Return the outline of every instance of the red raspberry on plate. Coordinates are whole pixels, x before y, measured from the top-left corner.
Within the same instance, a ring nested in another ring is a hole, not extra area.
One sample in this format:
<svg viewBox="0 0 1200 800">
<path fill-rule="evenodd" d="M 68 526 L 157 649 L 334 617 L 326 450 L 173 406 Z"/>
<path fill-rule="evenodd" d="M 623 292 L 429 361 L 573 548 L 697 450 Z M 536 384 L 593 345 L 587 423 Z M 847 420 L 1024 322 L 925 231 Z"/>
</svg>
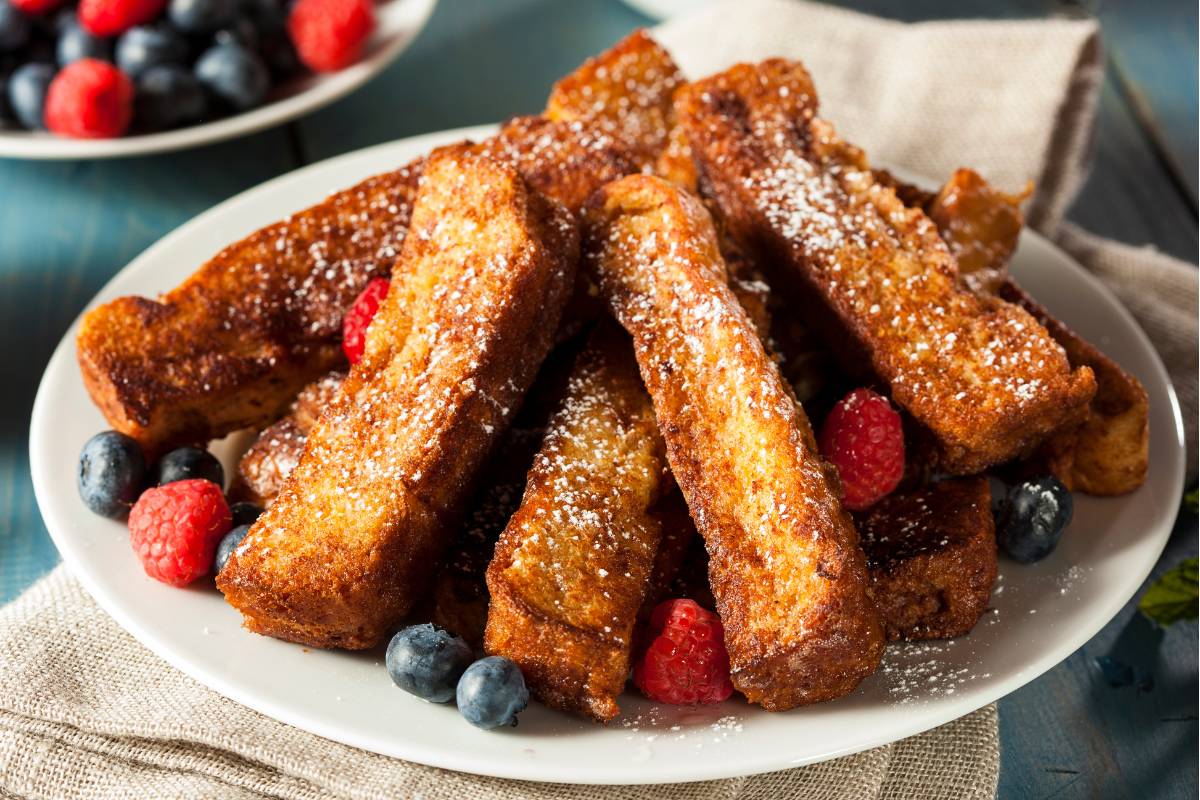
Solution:
<svg viewBox="0 0 1200 800">
<path fill-rule="evenodd" d="M 10 4 L 21 11 L 29 15 L 39 15 L 44 14 L 64 4 L 65 0 L 10 0 Z"/>
<path fill-rule="evenodd" d="M 376 25 L 373 0 L 297 0 L 288 17 L 288 31 L 301 61 L 313 71 L 336 71 L 358 60 L 365 42 Z"/>
<path fill-rule="evenodd" d="M 134 505 L 128 519 L 131 542 L 147 575 L 172 586 L 184 586 L 211 570 L 217 544 L 231 528 L 231 513 L 220 488 L 207 479 L 189 479 L 146 490 Z"/>
<path fill-rule="evenodd" d="M 383 278 L 374 278 L 367 285 L 344 316 L 343 323 L 343 349 L 351 364 L 357 364 L 363 355 L 367 328 L 387 294 L 391 282 Z"/>
<path fill-rule="evenodd" d="M 127 129 L 132 115 L 134 91 L 132 83 L 124 73 L 106 62 L 95 59 L 85 58 L 67 65 L 54 77 L 47 91 L 44 116 L 47 127 L 55 133 L 76 138 L 110 138 L 120 136 Z"/>
<path fill-rule="evenodd" d="M 838 470 L 844 490 L 843 507 L 853 511 L 866 509 L 895 489 L 904 474 L 905 450 L 901 418 L 886 398 L 866 388 L 858 388 L 849 393 L 833 407 L 825 421 L 819 440 L 819 450 Z"/>
<path fill-rule="evenodd" d="M 81 25 L 90 33 L 96 36 L 115 36 L 135 26 L 151 21 L 160 15 L 167 5 L 167 0 L 80 0 L 77 13 Z"/>
<path fill-rule="evenodd" d="M 723 643 L 723 628 L 718 616 L 689 599 L 672 599 L 659 604 L 652 613 L 649 633 L 653 637 L 634 667 L 633 678 L 635 684 L 649 699 L 670 704 L 718 703 L 728 698 L 733 692 L 728 654 Z"/>
</svg>

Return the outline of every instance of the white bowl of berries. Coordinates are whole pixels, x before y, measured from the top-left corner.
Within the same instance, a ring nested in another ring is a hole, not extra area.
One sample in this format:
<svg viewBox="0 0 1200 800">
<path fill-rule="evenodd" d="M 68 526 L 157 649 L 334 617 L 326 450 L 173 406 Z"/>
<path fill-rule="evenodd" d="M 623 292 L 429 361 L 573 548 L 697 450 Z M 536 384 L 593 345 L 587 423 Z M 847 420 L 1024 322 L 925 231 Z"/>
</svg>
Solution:
<svg viewBox="0 0 1200 800">
<path fill-rule="evenodd" d="M 396 59 L 427 22 L 437 0 L 0 0 L 0 157 L 35 159 L 90 159 L 140 155 L 197 146 L 244 135 L 291 120 L 330 103 L 356 89 Z"/>
</svg>

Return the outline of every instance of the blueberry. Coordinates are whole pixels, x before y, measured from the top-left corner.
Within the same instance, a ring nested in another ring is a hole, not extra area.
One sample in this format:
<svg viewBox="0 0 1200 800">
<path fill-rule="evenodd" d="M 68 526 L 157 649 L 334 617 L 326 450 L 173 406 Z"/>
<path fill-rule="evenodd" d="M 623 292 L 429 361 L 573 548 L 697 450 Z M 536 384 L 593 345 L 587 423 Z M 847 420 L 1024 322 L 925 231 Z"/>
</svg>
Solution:
<svg viewBox="0 0 1200 800">
<path fill-rule="evenodd" d="M 6 128 L 15 125 L 17 121 L 15 116 L 9 104 L 7 96 L 7 87 L 9 76 L 6 72 L 0 71 L 0 129 Z"/>
<path fill-rule="evenodd" d="M 32 19 L 13 6 L 6 0 L 0 0 L 0 52 L 18 50 L 26 46 L 30 39 L 33 32 L 33 24 Z"/>
<path fill-rule="evenodd" d="M 240 13 L 251 22 L 259 33 L 268 35 L 283 34 L 286 24 L 286 13 L 283 4 L 277 0 L 243 0 L 240 4 Z"/>
<path fill-rule="evenodd" d="M 212 33 L 230 23 L 236 14 L 237 8 L 235 0 L 170 0 L 167 9 L 167 16 L 171 23 L 181 31 L 191 34 Z"/>
<path fill-rule="evenodd" d="M 96 514 L 115 519 L 123 518 L 140 495 L 145 483 L 146 466 L 143 454 L 137 442 L 124 434 L 109 430 L 96 435 L 87 441 L 81 451 L 77 483 L 80 496 L 87 507 Z"/>
<path fill-rule="evenodd" d="M 224 483 L 224 471 L 219 461 L 208 451 L 193 447 L 184 447 L 169 452 L 161 458 L 155 469 L 154 483 L 159 486 L 178 481 L 193 479 L 207 479 L 221 487 Z"/>
<path fill-rule="evenodd" d="M 46 93 L 55 73 L 54 67 L 49 64 L 36 62 L 26 64 L 18 68 L 9 78 L 7 89 L 7 99 L 13 113 L 22 126 L 31 130 L 41 129 L 45 127 L 43 118 Z"/>
<path fill-rule="evenodd" d="M 1052 475 L 1024 481 L 1010 488 L 1000 510 L 997 528 L 998 541 L 1001 549 L 1018 562 L 1027 564 L 1038 561 L 1053 552 L 1073 515 L 1073 499 L 1071 493 Z"/>
<path fill-rule="evenodd" d="M 119 37 L 116 47 L 116 65 L 131 78 L 136 79 L 152 67 L 160 65 L 182 65 L 188 58 L 188 45 L 184 37 L 168 25 L 160 23 L 133 27 Z"/>
<path fill-rule="evenodd" d="M 245 524 L 234 527 L 219 541 L 215 554 L 213 575 L 220 573 L 234 551 L 248 533 L 250 526 Z"/>
<path fill-rule="evenodd" d="M 112 60 L 113 47 L 111 39 L 93 36 L 81 26 L 77 24 L 73 24 L 61 29 L 56 48 L 56 60 L 60 67 L 81 59 L 90 58 L 108 61 Z"/>
<path fill-rule="evenodd" d="M 241 526 L 248 526 L 254 523 L 263 512 L 263 508 L 251 502 L 238 502 L 231 505 L 230 508 L 232 519 L 232 526 L 236 527 Z"/>
<path fill-rule="evenodd" d="M 431 702 L 444 703 L 454 698 L 456 684 L 473 659 L 473 652 L 465 640 L 431 624 L 426 623 L 407 627 L 396 633 L 388 644 L 385 660 L 388 672 L 395 684 L 406 691 Z"/>
<path fill-rule="evenodd" d="M 203 53 L 197 61 L 194 70 L 196 76 L 209 91 L 236 110 L 243 111 L 260 105 L 264 99 L 270 84 L 270 76 L 261 59 L 248 49 L 233 43 L 217 44 Z"/>
<path fill-rule="evenodd" d="M 456 694 L 458 708 L 463 717 L 474 726 L 485 729 L 517 725 L 517 715 L 528 705 L 529 693 L 519 667 L 508 658 L 497 656 L 488 656 L 473 663 L 466 669 L 458 683 Z"/>
<path fill-rule="evenodd" d="M 234 20 L 227 26 L 216 32 L 213 38 L 216 44 L 237 44 L 256 52 L 259 45 L 259 34 L 253 23 L 249 19 L 242 17 Z"/>
<path fill-rule="evenodd" d="M 204 117 L 208 101 L 204 89 L 192 73 L 184 67 L 172 64 L 165 64 L 150 67 L 143 72 L 136 81 L 135 118 L 139 127 L 148 130 L 161 130 L 195 123 Z"/>
</svg>

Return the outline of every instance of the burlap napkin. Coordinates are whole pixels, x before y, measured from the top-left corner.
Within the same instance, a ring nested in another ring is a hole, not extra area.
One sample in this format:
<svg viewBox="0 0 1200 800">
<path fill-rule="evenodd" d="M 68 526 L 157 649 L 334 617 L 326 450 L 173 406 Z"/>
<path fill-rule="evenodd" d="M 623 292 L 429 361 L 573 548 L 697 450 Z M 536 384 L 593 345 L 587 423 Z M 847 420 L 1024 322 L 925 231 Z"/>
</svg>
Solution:
<svg viewBox="0 0 1200 800">
<path fill-rule="evenodd" d="M 207 690 L 147 652 L 98 608 L 62 567 L 0 612 L 0 795 L 63 798 L 145 797 L 414 798 L 790 798 L 992 798 L 1000 765 L 996 715 L 993 706 L 929 733 L 849 758 L 764 776 L 675 786 L 606 788 L 525 783 L 476 777 L 394 760 L 339 745 L 275 722 Z M 1002 186 L 1017 187 L 1032 178 L 1040 183 L 1030 219 L 1112 286 L 1145 327 L 1169 365 L 1184 406 L 1195 463 L 1197 272 L 1188 265 L 1150 251 L 1107 242 L 1058 224 L 1064 209 L 1081 182 L 1101 68 L 1095 23 L 1082 21 L 898 24 L 815 5 L 777 1 L 717 6 L 661 27 L 660 35 L 690 75 L 702 75 L 737 61 L 781 55 L 803 58 L 815 74 L 826 115 L 881 163 L 899 164 L 935 177 L 966 163 Z"/>
</svg>

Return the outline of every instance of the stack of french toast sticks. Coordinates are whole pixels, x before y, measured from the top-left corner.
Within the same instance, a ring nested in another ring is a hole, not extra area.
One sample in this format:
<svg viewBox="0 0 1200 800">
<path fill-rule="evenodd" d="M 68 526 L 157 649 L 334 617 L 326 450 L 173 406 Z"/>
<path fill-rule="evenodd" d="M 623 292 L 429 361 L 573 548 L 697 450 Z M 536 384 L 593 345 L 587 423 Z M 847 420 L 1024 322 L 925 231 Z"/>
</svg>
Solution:
<svg viewBox="0 0 1200 800">
<path fill-rule="evenodd" d="M 931 194 L 876 169 L 819 114 L 816 90 L 802 64 L 774 58 L 689 83 L 654 39 L 639 31 L 557 83 L 542 115 L 512 119 L 485 141 L 450 146 L 354 186 L 231 245 L 158 300 L 126 296 L 89 312 L 78 335 L 79 362 L 89 391 L 114 428 L 135 438 L 150 455 L 251 427 L 262 433 L 242 459 L 233 492 L 268 507 L 217 577 L 218 586 L 252 631 L 320 648 L 376 647 L 407 619 L 430 619 L 519 664 L 534 695 L 549 705 L 606 721 L 617 715 L 641 621 L 656 602 L 683 594 L 715 609 L 722 621 L 733 686 L 751 702 L 778 711 L 845 695 L 876 669 L 887 641 L 965 636 L 985 612 L 998 564 L 987 473 L 1051 472 L 1072 490 L 1101 495 L 1131 492 L 1147 470 L 1147 396 L 1136 380 L 1039 306 L 1005 272 L 1022 225 L 1019 196 L 1002 193 L 965 168 Z M 907 448 L 905 477 L 894 493 L 863 511 L 845 510 L 837 471 L 820 456 L 811 425 L 851 386 L 871 386 L 900 411 Z M 341 349 L 341 318 L 368 281 L 391 278 L 358 362 L 349 366 Z"/>
</svg>

